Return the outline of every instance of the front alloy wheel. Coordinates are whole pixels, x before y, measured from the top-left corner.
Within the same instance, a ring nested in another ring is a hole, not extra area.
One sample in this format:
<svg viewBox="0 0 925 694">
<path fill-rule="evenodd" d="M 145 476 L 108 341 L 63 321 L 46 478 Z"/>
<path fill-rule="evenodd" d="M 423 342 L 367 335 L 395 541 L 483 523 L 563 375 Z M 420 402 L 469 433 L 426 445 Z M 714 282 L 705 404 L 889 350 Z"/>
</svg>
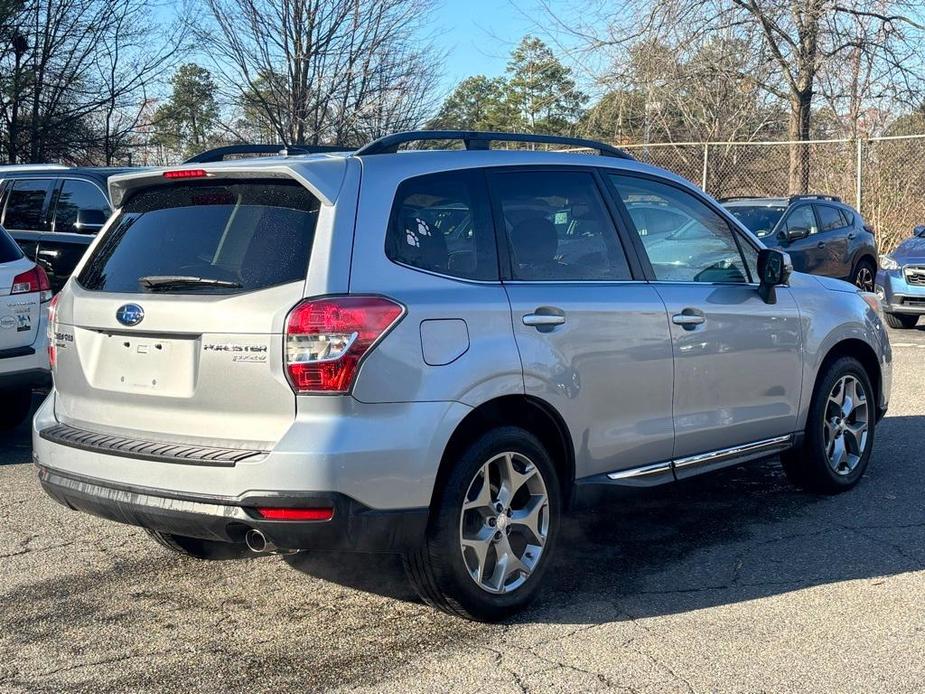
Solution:
<svg viewBox="0 0 925 694">
<path fill-rule="evenodd" d="M 780 459 L 788 478 L 796 485 L 809 491 L 826 494 L 839 493 L 853 488 L 862 477 L 869 462 L 874 442 L 877 412 L 875 392 L 869 374 L 858 360 L 848 355 L 836 360 L 820 373 L 812 396 L 805 430 L 796 447 L 783 453 Z"/>
<path fill-rule="evenodd" d="M 836 382 L 829 395 L 825 419 L 823 423 L 825 448 L 830 467 L 838 475 L 849 475 L 854 471 L 866 449 L 869 413 L 867 396 L 863 385 L 854 375 L 845 375 Z"/>
<path fill-rule="evenodd" d="M 541 558 L 549 529 L 549 502 L 545 483 L 537 468 L 527 456 L 513 451 L 499 454 L 484 464 L 472 479 L 463 503 L 459 529 L 460 547 L 470 576 L 479 587 L 491 593 L 506 593 L 516 589 L 526 581 Z"/>
</svg>

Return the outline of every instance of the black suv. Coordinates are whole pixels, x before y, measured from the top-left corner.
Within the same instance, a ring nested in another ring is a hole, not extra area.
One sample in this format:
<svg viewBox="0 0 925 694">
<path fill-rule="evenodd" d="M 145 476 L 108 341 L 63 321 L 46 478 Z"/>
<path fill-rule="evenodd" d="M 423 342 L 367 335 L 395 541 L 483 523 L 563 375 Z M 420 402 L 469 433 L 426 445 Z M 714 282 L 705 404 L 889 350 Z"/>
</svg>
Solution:
<svg viewBox="0 0 925 694">
<path fill-rule="evenodd" d="M 125 168 L 72 168 L 54 165 L 30 165 L 22 166 L 0 167 L 0 223 L 18 243 L 26 255 L 43 267 L 48 275 L 53 292 L 60 290 L 96 233 L 100 230 L 113 210 L 107 192 L 108 177 L 130 170 Z"/>
<path fill-rule="evenodd" d="M 745 226 L 759 237 L 769 247 L 777 247 L 790 254 L 795 270 L 838 278 L 851 282 L 866 291 L 874 291 L 877 251 L 873 230 L 865 224 L 859 213 L 836 197 L 824 195 L 801 195 L 782 198 L 742 197 L 720 199 L 721 203 Z"/>
</svg>

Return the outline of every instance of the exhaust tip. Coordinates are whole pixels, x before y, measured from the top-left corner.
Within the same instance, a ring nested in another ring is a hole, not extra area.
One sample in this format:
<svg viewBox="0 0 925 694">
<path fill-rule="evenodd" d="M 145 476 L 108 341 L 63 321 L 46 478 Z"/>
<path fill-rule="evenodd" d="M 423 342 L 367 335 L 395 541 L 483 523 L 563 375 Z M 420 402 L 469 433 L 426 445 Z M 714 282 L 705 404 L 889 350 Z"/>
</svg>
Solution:
<svg viewBox="0 0 925 694">
<path fill-rule="evenodd" d="M 248 548 L 255 553 L 266 553 L 275 549 L 273 545 L 269 543 L 261 531 L 254 529 L 249 529 L 245 535 L 245 542 Z"/>
</svg>

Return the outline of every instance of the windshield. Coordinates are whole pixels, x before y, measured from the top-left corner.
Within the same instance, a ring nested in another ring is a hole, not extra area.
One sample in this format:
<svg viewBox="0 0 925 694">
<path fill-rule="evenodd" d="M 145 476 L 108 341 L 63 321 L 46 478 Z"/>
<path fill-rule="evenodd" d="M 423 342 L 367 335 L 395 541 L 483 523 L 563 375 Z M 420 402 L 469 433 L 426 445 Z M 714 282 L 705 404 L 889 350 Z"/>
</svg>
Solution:
<svg viewBox="0 0 925 694">
<path fill-rule="evenodd" d="M 305 279 L 320 204 L 309 191 L 294 181 L 268 180 L 243 183 L 193 182 L 144 190 L 128 200 L 78 277 L 78 283 L 86 289 L 105 292 L 214 293 L 227 294 L 251 291 Z"/>
<path fill-rule="evenodd" d="M 727 210 L 743 225 L 759 237 L 766 236 L 771 233 L 785 211 L 787 206 L 755 206 L 736 205 L 727 206 Z"/>
</svg>

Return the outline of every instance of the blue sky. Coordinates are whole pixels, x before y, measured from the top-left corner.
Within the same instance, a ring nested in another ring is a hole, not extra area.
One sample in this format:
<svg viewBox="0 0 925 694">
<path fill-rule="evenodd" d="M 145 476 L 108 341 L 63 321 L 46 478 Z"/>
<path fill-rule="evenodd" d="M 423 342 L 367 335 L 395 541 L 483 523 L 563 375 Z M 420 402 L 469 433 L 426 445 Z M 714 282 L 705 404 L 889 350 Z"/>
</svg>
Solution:
<svg viewBox="0 0 925 694">
<path fill-rule="evenodd" d="M 456 83 L 468 76 L 481 73 L 491 76 L 502 75 L 510 53 L 522 37 L 533 30 L 533 23 L 508 0 L 446 0 L 434 15 L 437 43 L 449 51 L 441 85 L 444 91 L 449 92 Z M 528 8 L 533 4 L 519 0 L 518 7 Z"/>
</svg>

